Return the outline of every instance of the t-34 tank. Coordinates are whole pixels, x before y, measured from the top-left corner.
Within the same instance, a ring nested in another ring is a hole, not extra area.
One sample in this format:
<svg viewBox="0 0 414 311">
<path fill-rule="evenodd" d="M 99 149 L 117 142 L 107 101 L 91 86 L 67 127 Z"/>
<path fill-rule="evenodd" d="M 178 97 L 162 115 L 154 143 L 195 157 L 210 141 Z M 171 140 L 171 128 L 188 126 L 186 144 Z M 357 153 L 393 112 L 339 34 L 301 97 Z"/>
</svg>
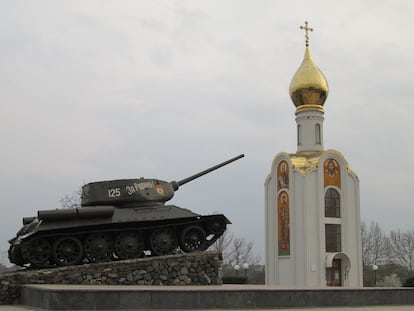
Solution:
<svg viewBox="0 0 414 311">
<path fill-rule="evenodd" d="M 155 256 L 173 254 L 179 249 L 184 252 L 204 251 L 215 242 L 224 232 L 230 221 L 222 214 L 203 216 L 186 209 L 173 205 L 164 204 L 171 199 L 180 186 L 241 158 L 245 155 L 240 155 L 180 181 L 168 182 L 156 179 L 128 179 L 94 182 L 84 185 L 82 188 L 81 207 L 51 210 L 39 210 L 37 217 L 23 217 L 23 226 L 14 238 L 10 240 L 9 257 L 11 262 L 21 266 L 64 266 L 75 265 L 86 262 L 101 262 L 137 258 L 147 255 Z"/>
</svg>

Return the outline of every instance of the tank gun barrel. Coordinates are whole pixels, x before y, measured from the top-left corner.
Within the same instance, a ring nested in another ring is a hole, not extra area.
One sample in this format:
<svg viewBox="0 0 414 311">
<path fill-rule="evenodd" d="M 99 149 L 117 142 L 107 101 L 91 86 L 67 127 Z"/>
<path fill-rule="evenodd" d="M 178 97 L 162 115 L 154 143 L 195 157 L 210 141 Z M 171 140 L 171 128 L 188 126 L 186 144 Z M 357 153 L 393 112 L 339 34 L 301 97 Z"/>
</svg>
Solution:
<svg viewBox="0 0 414 311">
<path fill-rule="evenodd" d="M 191 176 L 181 180 L 177 182 L 178 181 L 172 181 L 171 183 L 173 186 L 174 190 L 177 190 L 180 186 L 185 184 L 204 175 L 209 173 L 235 161 L 240 159 L 244 157 L 244 154 L 241 154 L 237 156 L 221 163 L 209 168 Z"/>
</svg>

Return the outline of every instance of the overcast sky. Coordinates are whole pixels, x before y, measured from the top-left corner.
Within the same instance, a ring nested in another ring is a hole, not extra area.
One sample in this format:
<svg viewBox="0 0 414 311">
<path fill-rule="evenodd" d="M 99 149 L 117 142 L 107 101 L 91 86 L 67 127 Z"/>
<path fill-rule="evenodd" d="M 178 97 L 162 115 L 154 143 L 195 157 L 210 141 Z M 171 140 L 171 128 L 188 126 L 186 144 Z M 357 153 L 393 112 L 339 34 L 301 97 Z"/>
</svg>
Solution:
<svg viewBox="0 0 414 311">
<path fill-rule="evenodd" d="M 219 212 L 231 219 L 230 232 L 254 242 L 256 251 L 264 263 L 264 183 L 274 157 L 279 152 L 296 152 L 295 108 L 288 94 L 289 83 L 304 56 L 304 33 L 299 28 L 307 19 L 314 30 L 309 36 L 312 58 L 328 79 L 330 91 L 325 107 L 324 137 L 325 149 L 338 149 L 360 178 L 361 214 L 365 222 L 376 221 L 386 230 L 412 230 L 414 215 L 412 200 L 414 174 L 413 161 L 414 33 L 413 26 L 414 2 L 410 0 L 286 1 L 228 1 L 83 1 L 0 1 L 0 186 L 1 204 L 0 249 L 3 253 L 8 247 L 7 240 L 13 237 L 21 225 L 21 218 L 35 215 L 37 210 L 60 208 L 59 200 L 85 183 L 100 180 L 141 177 L 178 180 L 244 152 L 245 158 L 180 188 L 170 203 L 204 214 Z"/>
</svg>

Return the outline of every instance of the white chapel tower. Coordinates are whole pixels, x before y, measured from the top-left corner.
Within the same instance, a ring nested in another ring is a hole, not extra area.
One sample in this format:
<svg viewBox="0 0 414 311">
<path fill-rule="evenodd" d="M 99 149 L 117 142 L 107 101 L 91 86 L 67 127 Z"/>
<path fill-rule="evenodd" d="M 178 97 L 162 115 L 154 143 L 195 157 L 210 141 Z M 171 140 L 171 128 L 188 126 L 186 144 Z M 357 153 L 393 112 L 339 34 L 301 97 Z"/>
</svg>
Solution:
<svg viewBox="0 0 414 311">
<path fill-rule="evenodd" d="M 265 181 L 266 237 L 266 284 L 273 285 L 311 287 L 340 286 L 349 287 L 363 287 L 360 220 L 359 179 L 349 166 L 343 155 L 335 150 L 324 150 L 323 139 L 324 104 L 329 92 L 327 80 L 315 64 L 310 53 L 308 31 L 313 31 L 306 21 L 300 28 L 305 30 L 306 43 L 304 59 L 291 81 L 289 92 L 296 109 L 297 137 L 297 150 L 294 154 L 281 152 L 274 157 L 270 172 Z"/>
</svg>

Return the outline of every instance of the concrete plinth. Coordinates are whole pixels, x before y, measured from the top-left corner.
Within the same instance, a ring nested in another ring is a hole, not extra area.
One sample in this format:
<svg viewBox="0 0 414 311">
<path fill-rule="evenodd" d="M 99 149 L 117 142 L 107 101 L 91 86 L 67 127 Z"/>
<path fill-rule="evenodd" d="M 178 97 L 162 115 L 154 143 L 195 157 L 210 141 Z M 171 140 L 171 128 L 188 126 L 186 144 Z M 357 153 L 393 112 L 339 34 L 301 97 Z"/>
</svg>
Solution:
<svg viewBox="0 0 414 311">
<path fill-rule="evenodd" d="M 27 306 L 50 310 L 137 310 L 162 309 L 257 309 L 348 306 L 402 305 L 414 305 L 414 288 L 372 288 L 354 289 L 344 288 L 314 289 L 282 288 L 263 286 L 229 285 L 215 286 L 106 286 L 55 285 L 24 285 L 21 291 L 20 303 Z"/>
</svg>

